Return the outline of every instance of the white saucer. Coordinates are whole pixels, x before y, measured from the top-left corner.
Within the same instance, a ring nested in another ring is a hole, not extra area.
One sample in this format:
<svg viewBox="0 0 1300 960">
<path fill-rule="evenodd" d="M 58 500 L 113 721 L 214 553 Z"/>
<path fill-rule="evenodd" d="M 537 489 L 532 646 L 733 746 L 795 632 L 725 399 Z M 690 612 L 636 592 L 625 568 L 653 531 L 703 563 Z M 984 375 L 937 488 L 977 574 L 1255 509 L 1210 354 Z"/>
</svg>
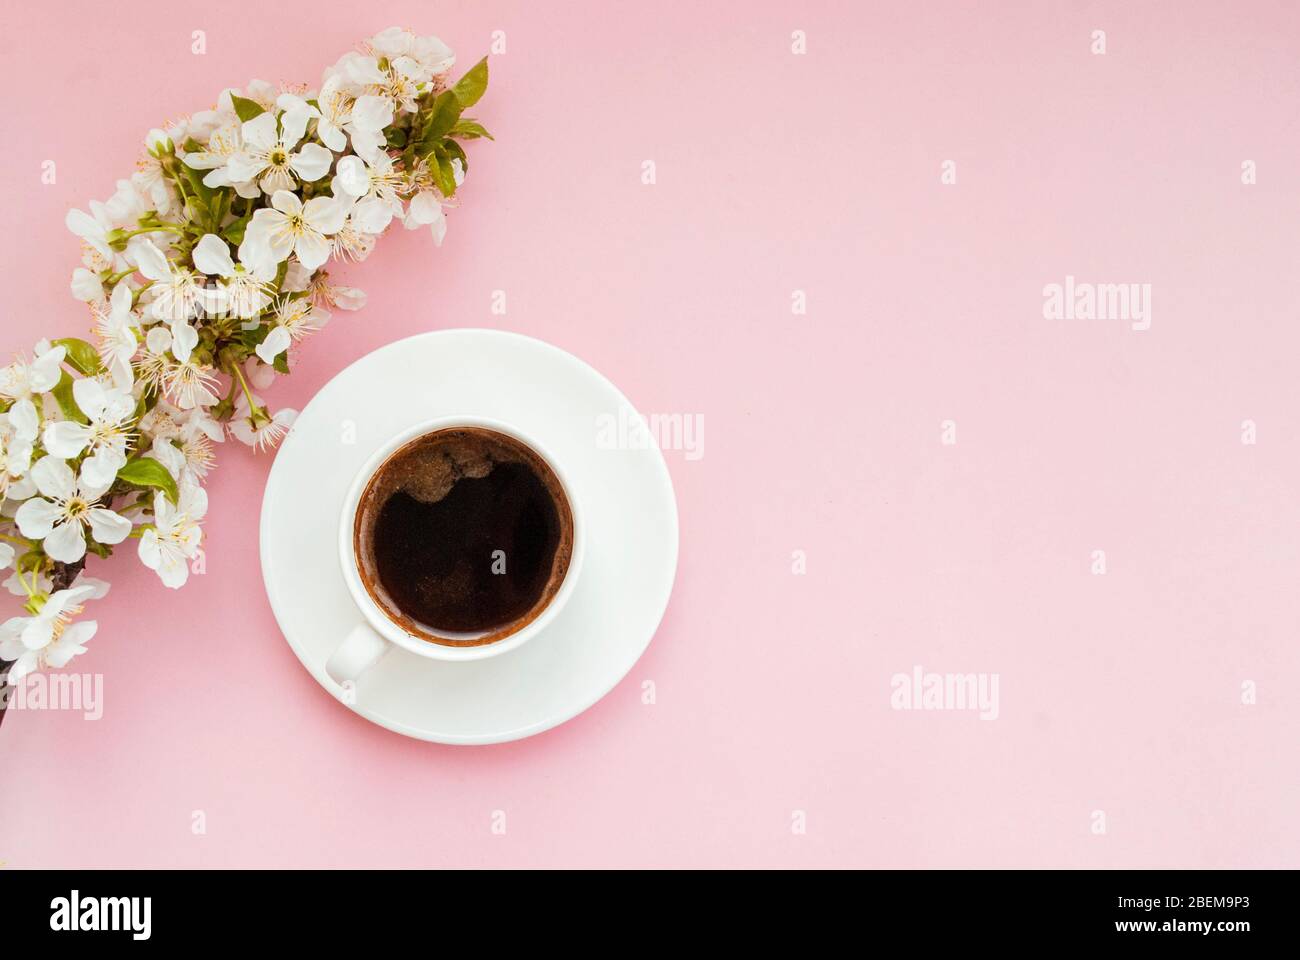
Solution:
<svg viewBox="0 0 1300 960">
<path fill-rule="evenodd" d="M 278 453 L 268 479 L 261 520 L 261 563 L 271 607 L 290 646 L 318 683 L 360 715 L 395 732 L 420 739 L 455 744 L 481 744 L 513 740 L 542 732 L 581 713 L 611 690 L 644 652 L 664 613 L 675 576 L 678 542 L 676 502 L 662 453 L 653 444 L 636 449 L 603 449 L 597 442 L 599 417 L 625 415 L 632 406 L 608 380 L 577 358 L 542 341 L 501 331 L 468 329 L 434 332 L 395 342 L 362 358 L 333 378 L 307 405 Z M 358 681 L 353 704 L 324 672 L 325 660 L 361 616 L 344 586 L 337 548 L 337 520 L 350 482 L 371 453 L 403 428 L 443 415 L 471 415 L 509 422 L 537 439 L 570 477 L 588 532 L 587 552 L 575 593 L 546 631 L 514 651 L 476 662 L 439 662 L 396 648 Z"/>
</svg>

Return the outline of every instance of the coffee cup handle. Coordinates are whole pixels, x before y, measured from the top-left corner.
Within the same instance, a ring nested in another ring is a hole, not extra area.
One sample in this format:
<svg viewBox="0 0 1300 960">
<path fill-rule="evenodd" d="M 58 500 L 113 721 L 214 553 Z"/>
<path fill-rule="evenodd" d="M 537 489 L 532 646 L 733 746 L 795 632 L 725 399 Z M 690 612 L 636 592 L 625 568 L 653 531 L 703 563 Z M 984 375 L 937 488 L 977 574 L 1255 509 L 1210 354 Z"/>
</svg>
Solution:
<svg viewBox="0 0 1300 960">
<path fill-rule="evenodd" d="M 354 627 L 330 656 L 325 667 L 327 674 L 338 684 L 353 682 L 377 663 L 391 649 L 392 644 L 381 636 L 366 623 L 362 622 Z"/>
</svg>

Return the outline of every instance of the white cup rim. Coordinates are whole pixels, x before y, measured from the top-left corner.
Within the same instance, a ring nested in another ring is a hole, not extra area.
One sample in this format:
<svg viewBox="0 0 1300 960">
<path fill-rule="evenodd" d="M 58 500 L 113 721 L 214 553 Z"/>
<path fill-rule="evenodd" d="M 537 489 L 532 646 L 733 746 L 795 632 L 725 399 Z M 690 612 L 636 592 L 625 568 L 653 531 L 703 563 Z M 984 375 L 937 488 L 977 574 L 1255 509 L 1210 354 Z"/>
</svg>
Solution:
<svg viewBox="0 0 1300 960">
<path fill-rule="evenodd" d="M 516 649 L 543 630 L 560 612 L 576 587 L 586 540 L 581 511 L 571 482 L 559 463 L 542 444 L 509 423 L 474 415 L 445 415 L 418 423 L 401 431 L 380 446 L 365 462 L 354 477 L 344 501 L 339 522 L 339 557 L 345 582 L 354 602 L 370 627 L 383 638 L 419 656 L 444 661 L 475 661 L 501 655 Z M 478 645 L 455 646 L 440 644 L 412 634 L 390 619 L 366 589 L 361 576 L 354 546 L 354 528 L 356 512 L 365 489 L 374 474 L 390 455 L 406 444 L 426 434 L 457 427 L 480 428 L 495 431 L 522 443 L 543 459 L 556 476 L 569 503 L 573 526 L 573 540 L 570 561 L 561 585 L 545 608 L 529 623 L 501 640 Z"/>
</svg>

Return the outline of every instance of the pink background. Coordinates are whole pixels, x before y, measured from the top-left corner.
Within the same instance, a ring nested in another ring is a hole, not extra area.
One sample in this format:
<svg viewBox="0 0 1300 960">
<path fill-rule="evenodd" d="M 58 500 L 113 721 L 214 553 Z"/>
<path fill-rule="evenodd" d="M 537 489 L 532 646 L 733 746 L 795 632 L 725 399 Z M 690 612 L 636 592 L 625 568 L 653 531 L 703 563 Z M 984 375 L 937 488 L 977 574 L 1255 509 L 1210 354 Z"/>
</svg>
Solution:
<svg viewBox="0 0 1300 960">
<path fill-rule="evenodd" d="M 116 583 L 81 669 L 105 674 L 105 717 L 16 712 L 0 728 L 0 859 L 12 866 L 1296 866 L 1300 858 L 1296 748 L 1300 727 L 1300 391 L 1296 277 L 1300 231 L 1300 14 L 1292 3 L 416 3 L 329 5 L 287 0 L 254 4 L 68 3 L 14 7 L 4 36 L 6 229 L 0 233 L 4 353 L 87 324 L 66 286 L 79 249 L 62 225 L 66 208 L 108 195 L 152 124 L 210 104 L 220 87 L 249 79 L 310 80 L 357 40 L 393 23 L 441 35 L 469 66 L 505 30 L 481 116 L 499 141 L 472 147 L 470 181 L 443 248 L 398 229 L 350 276 L 372 299 L 306 346 L 275 398 L 300 407 L 335 372 L 379 344 L 450 325 L 502 327 L 554 341 L 606 372 L 643 411 L 704 416 L 704 458 L 668 452 L 683 524 L 675 597 L 654 643 L 626 680 L 584 716 L 532 740 L 488 748 L 449 748 L 402 739 L 343 710 L 306 674 L 279 634 L 264 596 L 257 559 L 258 515 L 269 459 L 227 446 L 212 486 L 207 575 L 167 592 L 128 553 L 101 570 Z M 918 664 L 935 671 L 999 673 L 1001 718 L 891 710 L 889 678 Z M 1065 279 L 1153 284 L 1153 325 L 1043 319 L 1042 287 Z M 508 291 L 507 316 L 489 312 L 493 289 Z M 207 56 L 190 53 L 192 29 L 207 30 Z M 791 315 L 792 290 L 807 290 L 808 315 Z M 1107 31 L 1108 54 L 1090 54 L 1091 30 Z M 1242 420 L 1257 421 L 1258 445 L 1240 443 Z M 791 575 L 791 551 L 807 551 L 807 575 Z M 1094 549 L 1107 551 L 1107 575 L 1089 573 Z M 807 55 L 791 55 L 793 29 L 807 31 Z M 939 443 L 944 419 L 957 422 L 957 445 Z M 507 811 L 508 834 L 491 834 L 492 811 Z M 1242 161 L 1257 163 L 1258 184 L 1241 184 Z M 792 811 L 807 811 L 807 835 L 791 832 Z M 958 183 L 940 184 L 943 161 L 956 161 Z M 645 159 L 657 163 L 657 185 L 639 182 Z M 206 812 L 207 835 L 190 833 L 193 810 Z M 46 159 L 57 161 L 57 184 L 39 182 Z M 1258 704 L 1240 702 L 1245 680 L 1258 683 Z M 1106 811 L 1107 834 L 1091 833 L 1093 810 Z M 642 681 L 654 680 L 658 703 L 641 703 Z"/>
</svg>

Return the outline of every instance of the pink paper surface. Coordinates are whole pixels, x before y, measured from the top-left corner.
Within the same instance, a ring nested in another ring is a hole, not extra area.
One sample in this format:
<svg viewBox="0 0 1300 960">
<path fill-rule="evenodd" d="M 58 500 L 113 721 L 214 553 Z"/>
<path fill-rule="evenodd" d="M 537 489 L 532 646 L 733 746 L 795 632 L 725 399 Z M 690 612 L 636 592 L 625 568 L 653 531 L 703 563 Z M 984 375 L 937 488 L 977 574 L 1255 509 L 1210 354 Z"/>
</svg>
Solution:
<svg viewBox="0 0 1300 960">
<path fill-rule="evenodd" d="M 359 39 L 394 23 L 443 37 L 468 67 L 505 32 L 479 116 L 499 139 L 471 148 L 472 174 L 441 251 L 424 232 L 392 231 L 370 261 L 343 272 L 371 295 L 364 312 L 341 316 L 301 351 L 273 399 L 300 408 L 330 376 L 375 347 L 422 330 L 500 326 L 570 349 L 613 379 L 642 411 L 704 418 L 703 457 L 668 450 L 683 528 L 677 587 L 657 639 L 624 682 L 582 717 L 530 741 L 471 750 L 404 740 L 344 710 L 308 676 L 279 634 L 262 589 L 257 547 L 259 508 L 270 458 L 227 444 L 211 486 L 206 575 L 169 592 L 126 551 L 102 571 L 115 591 L 94 609 L 101 630 L 75 668 L 104 674 L 105 714 L 15 712 L 0 729 L 0 860 L 9 866 L 485 866 L 1276 867 L 1297 865 L 1300 713 L 1300 341 L 1296 281 L 1300 248 L 1300 8 L 1288 3 L 562 3 L 177 3 L 16 5 L 4 33 L 6 227 L 0 234 L 5 355 L 43 336 L 87 334 L 85 310 L 66 291 L 80 249 L 62 219 L 129 173 L 148 127 L 211 104 L 220 88 L 249 80 L 310 81 Z M 999 715 L 892 709 L 891 677 L 924 671 L 999 675 Z M 1151 284 L 1151 329 L 1120 320 L 1045 319 L 1044 286 L 1081 282 Z M 192 30 L 206 30 L 207 54 L 192 54 Z M 493 290 L 507 291 L 507 314 L 491 313 Z M 1092 54 L 1093 30 L 1105 30 L 1107 53 Z"/>
</svg>

